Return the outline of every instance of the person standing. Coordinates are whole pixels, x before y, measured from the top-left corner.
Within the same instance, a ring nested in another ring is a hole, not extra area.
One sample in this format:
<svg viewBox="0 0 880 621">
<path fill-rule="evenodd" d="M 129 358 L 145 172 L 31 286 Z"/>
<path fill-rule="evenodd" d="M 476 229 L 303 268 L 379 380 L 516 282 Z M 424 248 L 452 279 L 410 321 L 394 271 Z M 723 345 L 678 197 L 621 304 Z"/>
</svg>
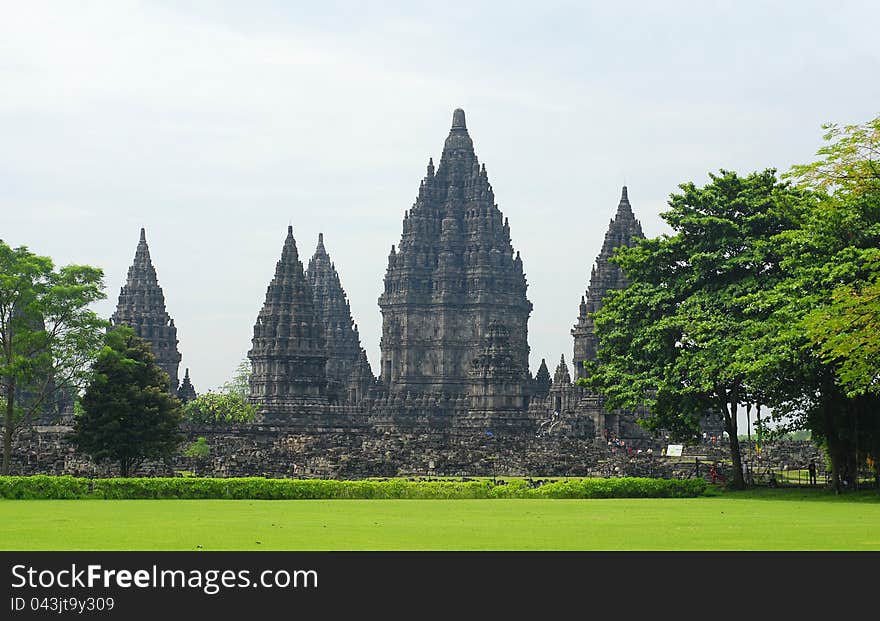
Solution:
<svg viewBox="0 0 880 621">
<path fill-rule="evenodd" d="M 814 487 L 817 483 L 816 470 L 817 472 L 816 464 L 814 459 L 810 459 L 808 466 L 809 480 L 809 484 Z"/>
</svg>

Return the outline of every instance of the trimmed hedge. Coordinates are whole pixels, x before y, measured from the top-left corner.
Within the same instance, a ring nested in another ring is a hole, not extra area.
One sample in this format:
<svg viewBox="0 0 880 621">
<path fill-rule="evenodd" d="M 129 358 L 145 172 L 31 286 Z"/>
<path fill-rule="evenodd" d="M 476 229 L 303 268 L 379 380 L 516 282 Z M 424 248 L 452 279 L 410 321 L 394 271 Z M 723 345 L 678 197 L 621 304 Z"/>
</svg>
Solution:
<svg viewBox="0 0 880 621">
<path fill-rule="evenodd" d="M 673 480 L 644 478 L 577 479 L 562 480 L 533 487 L 526 481 L 516 480 L 499 485 L 487 480 L 443 481 L 414 481 L 402 479 L 376 480 L 274 479 L 253 477 L 249 478 L 119 478 L 93 479 L 62 476 L 35 475 L 31 476 L 0 476 L 0 498 L 7 499 L 255 499 L 278 500 L 331 499 L 476 499 L 499 498 L 555 498 L 559 499 L 689 497 L 701 496 L 708 487 L 704 479 Z"/>
</svg>

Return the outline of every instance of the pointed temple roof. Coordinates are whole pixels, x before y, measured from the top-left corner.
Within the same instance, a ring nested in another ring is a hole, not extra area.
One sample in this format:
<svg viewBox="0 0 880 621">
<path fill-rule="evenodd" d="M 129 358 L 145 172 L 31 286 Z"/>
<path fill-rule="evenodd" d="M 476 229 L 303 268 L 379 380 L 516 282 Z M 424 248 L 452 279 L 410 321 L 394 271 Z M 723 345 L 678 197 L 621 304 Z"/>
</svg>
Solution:
<svg viewBox="0 0 880 621">
<path fill-rule="evenodd" d="M 540 396 L 546 396 L 549 392 L 552 381 L 545 359 L 542 358 L 541 363 L 535 377 L 535 393 Z"/>
<path fill-rule="evenodd" d="M 564 354 L 563 354 L 557 367 L 554 374 L 553 383 L 554 388 L 571 385 L 571 378 L 568 367 L 564 359 Z"/>
<path fill-rule="evenodd" d="M 628 188 L 624 185 L 615 217 L 610 221 L 600 253 L 592 270 L 588 287 L 580 302 L 578 320 L 571 332 L 575 340 L 574 362 L 578 377 L 584 377 L 583 361 L 595 359 L 597 344 L 593 322 L 591 314 L 601 308 L 603 299 L 609 290 L 626 288 L 628 282 L 619 266 L 609 262 L 616 248 L 630 246 L 644 237 L 640 222 L 635 217 L 628 196 Z"/>
<path fill-rule="evenodd" d="M 125 325 L 131 327 L 137 335 L 149 342 L 157 364 L 169 375 L 171 392 L 176 391 L 178 386 L 178 369 L 182 357 L 178 350 L 177 332 L 174 321 L 166 311 L 164 295 L 158 281 L 156 271 L 151 261 L 150 253 L 145 234 L 145 229 L 141 227 L 139 240 L 133 262 L 128 271 L 126 284 L 121 288 L 116 309 L 111 318 L 112 326 Z"/>
<path fill-rule="evenodd" d="M 349 302 L 336 269 L 326 250 L 322 233 L 319 233 L 317 248 L 310 260 L 305 275 L 312 290 L 315 310 L 324 327 L 326 352 L 327 356 L 326 372 L 328 381 L 335 382 L 342 386 L 347 384 L 350 376 L 360 357 L 361 349 L 358 330 L 352 318 Z"/>
<path fill-rule="evenodd" d="M 527 287 L 521 258 L 512 248 L 509 224 L 497 206 L 485 167 L 480 165 L 467 129 L 464 111 L 456 108 L 438 166 L 430 159 L 415 202 L 410 210 L 405 212 L 400 243 L 392 247 L 379 304 L 383 314 L 382 361 L 382 380 L 394 391 L 417 391 L 461 392 L 467 388 L 471 362 L 483 349 L 482 338 L 491 319 L 501 319 L 509 330 L 513 354 L 522 368 L 528 369 L 527 321 L 532 307 L 526 296 Z"/>
<path fill-rule="evenodd" d="M 189 371 L 189 368 L 186 368 L 184 377 L 177 391 L 177 395 L 180 400 L 184 404 L 196 398 L 197 394 L 191 382 Z"/>
<path fill-rule="evenodd" d="M 313 293 L 306 278 L 299 258 L 292 227 L 289 225 L 280 260 L 276 264 L 275 274 L 267 289 L 265 301 L 256 321 L 251 350 L 247 353 L 253 367 L 251 382 L 251 401 L 274 413 L 284 414 L 284 407 L 301 403 L 306 400 L 318 402 L 325 398 L 326 386 L 324 328 L 315 310 Z"/>
</svg>

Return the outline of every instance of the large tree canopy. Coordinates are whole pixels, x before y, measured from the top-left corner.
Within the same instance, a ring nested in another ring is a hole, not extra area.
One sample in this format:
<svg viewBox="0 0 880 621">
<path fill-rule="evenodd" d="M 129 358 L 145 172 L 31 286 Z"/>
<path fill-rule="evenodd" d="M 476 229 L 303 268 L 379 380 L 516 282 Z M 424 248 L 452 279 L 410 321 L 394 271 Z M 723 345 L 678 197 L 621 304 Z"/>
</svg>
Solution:
<svg viewBox="0 0 880 621">
<path fill-rule="evenodd" d="M 700 417 L 712 412 L 722 416 L 731 446 L 735 487 L 744 485 L 735 416 L 740 405 L 761 402 L 750 378 L 756 371 L 752 340 L 762 329 L 769 313 L 755 302 L 762 292 L 773 288 L 780 277 L 780 258 L 771 238 L 796 226 L 801 214 L 813 202 L 812 196 L 778 181 L 772 169 L 742 177 L 728 170 L 711 176 L 711 182 L 701 189 L 691 182 L 680 185 L 681 193 L 670 196 L 669 210 L 662 215 L 675 233 L 643 241 L 631 248 L 619 248 L 614 259 L 632 283 L 626 290 L 610 292 L 595 320 L 599 344 L 598 360 L 584 382 L 604 395 L 608 409 L 648 406 L 653 415 L 644 422 L 651 428 L 694 434 Z"/>
<path fill-rule="evenodd" d="M 837 489 L 855 482 L 856 471 L 869 455 L 876 463 L 880 448 L 880 172 L 876 163 L 880 141 L 880 118 L 861 126 L 831 127 L 817 162 L 794 167 L 789 175 L 805 188 L 819 190 L 819 204 L 807 212 L 799 228 L 781 233 L 773 239 L 783 257 L 784 280 L 762 301 L 773 308 L 772 323 L 776 330 L 767 331 L 758 348 L 765 359 L 785 360 L 786 351 L 789 360 L 765 375 L 767 393 L 772 397 L 775 417 L 783 416 L 808 429 L 827 450 L 832 465 L 832 481 Z"/>
<path fill-rule="evenodd" d="M 836 364 L 842 388 L 852 397 L 870 392 L 880 393 L 880 116 L 865 124 L 840 127 L 829 124 L 825 138 L 828 143 L 819 150 L 820 159 L 810 164 L 794 166 L 789 176 L 805 187 L 816 187 L 828 193 L 802 229 L 784 240 L 791 245 L 789 253 L 793 276 L 813 281 L 817 292 L 821 294 L 805 319 L 807 334 L 825 362 Z"/>
<path fill-rule="evenodd" d="M 184 421 L 197 426 L 213 426 L 252 422 L 256 414 L 256 408 L 237 392 L 225 392 L 215 393 L 209 391 L 198 396 L 183 406 Z"/>
<path fill-rule="evenodd" d="M 12 248 L 0 239 L 0 400 L 3 406 L 3 450 L 2 473 L 9 474 L 14 435 L 42 413 L 59 391 L 69 392 L 81 386 L 87 378 L 90 363 L 100 345 L 106 323 L 88 308 L 91 303 L 104 298 L 102 270 L 94 267 L 79 265 L 67 265 L 56 270 L 50 258 L 33 254 L 26 247 Z"/>
<path fill-rule="evenodd" d="M 97 462 L 114 461 L 119 463 L 121 476 L 127 476 L 143 459 L 166 457 L 173 453 L 182 439 L 179 429 L 181 418 L 180 401 L 169 393 L 169 377 L 155 362 L 148 344 L 127 327 L 120 326 L 107 333 L 106 344 L 100 352 L 94 365 L 93 378 L 81 400 L 83 413 L 75 420 L 74 443 Z"/>
</svg>

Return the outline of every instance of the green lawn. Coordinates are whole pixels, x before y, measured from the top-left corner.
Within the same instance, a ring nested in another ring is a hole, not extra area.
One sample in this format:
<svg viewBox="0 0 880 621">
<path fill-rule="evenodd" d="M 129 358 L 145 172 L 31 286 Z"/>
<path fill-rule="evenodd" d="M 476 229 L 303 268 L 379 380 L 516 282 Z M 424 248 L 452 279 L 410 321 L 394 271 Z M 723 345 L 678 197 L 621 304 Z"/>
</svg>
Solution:
<svg viewBox="0 0 880 621">
<path fill-rule="evenodd" d="M 206 500 L 103 500 L 37 501 L 0 500 L 0 550 L 563 550 L 880 550 L 880 496 L 874 491 L 837 497 L 818 490 L 758 490 L 691 499 L 501 500 L 317 500 L 288 501 Z"/>
</svg>

